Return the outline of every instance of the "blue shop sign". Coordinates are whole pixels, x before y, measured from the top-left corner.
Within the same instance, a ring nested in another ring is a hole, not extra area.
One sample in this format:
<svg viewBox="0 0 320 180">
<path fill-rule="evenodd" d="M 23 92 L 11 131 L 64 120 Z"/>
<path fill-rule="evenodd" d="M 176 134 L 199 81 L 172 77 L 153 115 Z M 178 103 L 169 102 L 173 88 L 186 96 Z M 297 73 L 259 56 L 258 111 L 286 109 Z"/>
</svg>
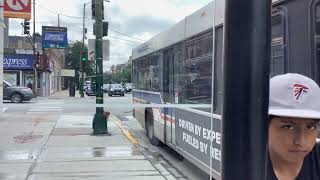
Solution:
<svg viewBox="0 0 320 180">
<path fill-rule="evenodd" d="M 42 44 L 43 48 L 54 48 L 63 49 L 67 48 L 68 41 L 67 32 L 67 28 L 63 27 L 59 27 L 43 26 L 42 29 Z"/>
<path fill-rule="evenodd" d="M 55 48 L 62 49 L 67 47 L 67 33 L 65 32 L 44 32 L 43 34 L 43 38 L 42 45 L 43 43 L 43 48 Z"/>
<path fill-rule="evenodd" d="M 26 70 L 33 69 L 34 56 L 32 55 L 4 55 L 4 59 L 3 66 L 5 70 Z"/>
</svg>

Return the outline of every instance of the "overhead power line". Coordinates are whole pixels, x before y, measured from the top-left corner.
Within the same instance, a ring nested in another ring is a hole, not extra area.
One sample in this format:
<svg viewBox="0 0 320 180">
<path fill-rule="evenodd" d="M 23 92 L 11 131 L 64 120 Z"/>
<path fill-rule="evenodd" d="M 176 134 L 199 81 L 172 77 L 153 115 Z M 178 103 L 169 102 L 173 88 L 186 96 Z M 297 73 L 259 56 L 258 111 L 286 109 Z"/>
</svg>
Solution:
<svg viewBox="0 0 320 180">
<path fill-rule="evenodd" d="M 125 41 L 137 44 L 143 44 L 141 42 L 133 41 L 125 39 L 123 39 L 121 38 L 108 35 L 108 37 L 116 39 Z"/>
<path fill-rule="evenodd" d="M 45 7 L 44 7 L 38 3 L 34 4 L 42 8 L 43 9 L 44 9 L 49 12 L 53 14 L 58 14 L 58 12 L 55 12 Z"/>
<path fill-rule="evenodd" d="M 44 9 L 49 12 L 56 15 L 59 15 L 71 18 L 81 19 L 81 21 L 83 17 L 78 16 L 74 16 L 68 15 L 61 13 L 53 11 L 43 6 L 38 3 L 36 5 L 42 8 L 43 9 Z"/>
<path fill-rule="evenodd" d="M 128 37 L 132 39 L 138 40 L 139 41 L 134 41 L 117 37 L 110 36 L 108 37 L 112 38 L 125 41 L 136 44 L 140 44 L 146 40 L 144 40 L 140 39 L 124 33 L 114 30 L 109 28 L 109 30 L 122 35 Z M 77 19 L 82 20 L 83 17 L 77 16 L 68 15 L 60 13 L 57 12 L 49 9 L 43 6 L 38 3 L 36 3 L 36 5 L 49 12 L 53 14 L 58 15 L 58 14 L 65 17 L 73 18 Z M 80 28 L 79 26 L 78 28 L 68 27 L 70 29 L 76 29 L 74 30 L 78 29 L 82 31 L 82 27 Z M 86 17 L 84 18 L 94 21 L 93 19 Z M 47 22 L 41 22 L 41 23 L 45 23 Z M 53 22 L 49 22 L 47 23 L 52 23 Z M 40 23 L 40 22 L 36 22 L 36 23 Z M 93 32 L 92 30 L 91 32 Z"/>
<path fill-rule="evenodd" d="M 121 38 L 108 35 L 109 38 L 115 39 L 123 41 L 124 41 L 128 42 L 126 44 L 134 46 L 136 46 L 143 43 L 140 42 L 127 40 L 128 39 L 123 39 Z M 73 30 L 77 31 L 82 32 L 82 28 L 73 27 L 69 27 L 67 28 Z M 93 33 L 93 31 L 89 31 L 91 30 L 87 31 Z"/>
<path fill-rule="evenodd" d="M 117 37 L 108 35 L 107 37 L 113 38 L 116 39 L 125 41 L 130 42 L 136 44 L 142 44 L 142 42 L 134 41 L 130 40 Z M 72 29 L 80 31 L 82 31 L 82 27 L 68 27 L 68 29 Z M 93 33 L 93 31 L 91 30 L 89 30 L 87 31 Z"/>
<path fill-rule="evenodd" d="M 115 32 L 124 36 L 130 37 L 130 38 L 134 39 L 144 42 L 146 41 L 141 39 L 125 34 L 115 30 L 113 30 L 109 28 L 109 30 Z"/>
</svg>

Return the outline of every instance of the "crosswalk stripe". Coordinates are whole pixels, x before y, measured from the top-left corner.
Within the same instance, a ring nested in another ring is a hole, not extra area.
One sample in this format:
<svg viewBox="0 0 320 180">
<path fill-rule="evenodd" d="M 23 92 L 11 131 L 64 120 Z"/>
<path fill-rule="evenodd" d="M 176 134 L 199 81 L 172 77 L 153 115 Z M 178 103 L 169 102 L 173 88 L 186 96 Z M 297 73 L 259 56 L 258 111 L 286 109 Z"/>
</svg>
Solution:
<svg viewBox="0 0 320 180">
<path fill-rule="evenodd" d="M 62 109 L 62 107 L 36 107 L 36 109 Z"/>
<path fill-rule="evenodd" d="M 45 112 L 58 111 L 63 111 L 63 109 L 31 109 L 27 111 L 30 112 Z"/>
<path fill-rule="evenodd" d="M 61 107 L 51 107 L 47 106 L 49 107 L 40 107 L 32 108 L 28 110 L 27 110 L 26 114 L 41 114 L 45 113 L 56 112 L 58 113 L 63 111 L 64 109 Z"/>
</svg>

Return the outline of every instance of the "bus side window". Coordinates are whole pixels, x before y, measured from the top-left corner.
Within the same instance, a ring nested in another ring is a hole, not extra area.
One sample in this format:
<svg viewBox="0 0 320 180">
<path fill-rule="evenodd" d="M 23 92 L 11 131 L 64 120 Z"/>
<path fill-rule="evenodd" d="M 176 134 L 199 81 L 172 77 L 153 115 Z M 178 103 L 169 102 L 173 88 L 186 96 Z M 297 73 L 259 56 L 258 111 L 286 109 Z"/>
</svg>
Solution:
<svg viewBox="0 0 320 180">
<path fill-rule="evenodd" d="M 317 77 L 319 82 L 320 80 L 320 1 L 318 1 L 315 5 L 314 9 L 315 13 L 314 14 L 315 17 L 313 17 L 314 21 L 314 42 L 315 40 L 314 46 L 314 50 L 315 64 L 317 64 Z"/>
<path fill-rule="evenodd" d="M 287 49 L 286 51 L 287 44 L 286 42 L 287 40 L 285 12 L 281 7 L 273 10 L 272 19 L 272 34 L 271 51 L 270 72 L 270 76 L 273 77 L 273 76 L 281 74 L 285 74 L 287 70 L 286 68 L 287 64 Z"/>
</svg>

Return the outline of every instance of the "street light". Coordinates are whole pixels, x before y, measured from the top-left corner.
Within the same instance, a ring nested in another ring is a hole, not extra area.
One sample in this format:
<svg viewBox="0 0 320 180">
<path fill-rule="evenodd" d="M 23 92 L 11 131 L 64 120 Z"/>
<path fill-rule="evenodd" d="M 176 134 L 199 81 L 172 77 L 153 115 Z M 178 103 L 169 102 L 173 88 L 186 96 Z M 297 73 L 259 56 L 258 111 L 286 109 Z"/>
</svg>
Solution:
<svg viewBox="0 0 320 180">
<path fill-rule="evenodd" d="M 81 73 L 80 88 L 79 86 L 81 98 L 85 97 L 84 96 L 83 86 L 84 80 L 84 75 L 83 68 L 84 70 L 83 65 L 84 65 L 83 63 L 82 56 L 80 56 L 80 69 Z M 83 8 L 83 29 L 82 46 L 82 52 L 85 52 L 85 47 L 84 43 L 86 30 L 85 29 L 85 25 L 86 7 L 87 3 L 88 4 L 92 2 L 90 1 L 86 3 L 84 3 Z"/>
</svg>

